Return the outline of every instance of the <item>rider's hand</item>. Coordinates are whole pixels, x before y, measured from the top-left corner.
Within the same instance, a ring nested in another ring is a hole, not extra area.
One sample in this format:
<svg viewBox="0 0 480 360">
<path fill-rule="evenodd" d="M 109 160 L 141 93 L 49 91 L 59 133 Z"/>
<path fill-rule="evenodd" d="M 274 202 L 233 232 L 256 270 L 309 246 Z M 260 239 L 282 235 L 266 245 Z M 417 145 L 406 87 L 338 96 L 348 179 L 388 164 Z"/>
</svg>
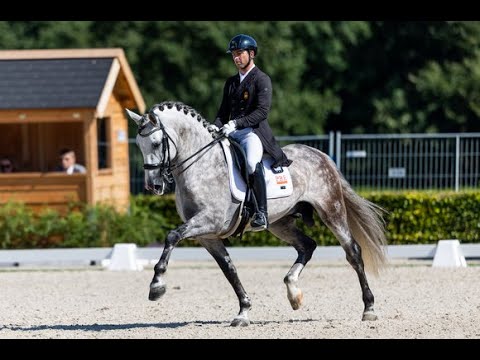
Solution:
<svg viewBox="0 0 480 360">
<path fill-rule="evenodd" d="M 236 130 L 236 123 L 234 120 L 230 120 L 229 122 L 222 127 L 222 131 L 224 135 L 228 137 L 232 131 Z"/>
<path fill-rule="evenodd" d="M 212 133 L 217 133 L 221 130 L 216 126 L 217 125 L 211 124 L 207 126 L 207 130 L 211 133 L 214 132 Z"/>
</svg>

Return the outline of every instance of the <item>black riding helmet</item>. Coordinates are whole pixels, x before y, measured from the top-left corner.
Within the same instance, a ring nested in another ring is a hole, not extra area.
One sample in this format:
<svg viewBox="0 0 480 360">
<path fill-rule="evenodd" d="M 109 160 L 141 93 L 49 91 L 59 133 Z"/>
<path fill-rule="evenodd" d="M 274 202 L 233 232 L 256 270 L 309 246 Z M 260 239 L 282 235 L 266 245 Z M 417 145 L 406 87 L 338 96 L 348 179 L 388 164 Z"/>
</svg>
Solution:
<svg viewBox="0 0 480 360">
<path fill-rule="evenodd" d="M 239 34 L 234 37 L 231 40 L 229 44 L 228 48 L 226 52 L 229 53 L 236 50 L 253 50 L 255 55 L 257 54 L 257 43 L 254 38 L 248 35 L 243 34 Z"/>
</svg>

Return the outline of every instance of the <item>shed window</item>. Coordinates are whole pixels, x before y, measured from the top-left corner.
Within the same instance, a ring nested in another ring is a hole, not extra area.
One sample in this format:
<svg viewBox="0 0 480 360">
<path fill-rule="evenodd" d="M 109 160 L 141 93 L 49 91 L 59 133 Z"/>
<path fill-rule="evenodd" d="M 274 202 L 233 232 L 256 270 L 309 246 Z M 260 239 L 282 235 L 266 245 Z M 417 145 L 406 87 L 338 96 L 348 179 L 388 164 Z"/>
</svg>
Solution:
<svg viewBox="0 0 480 360">
<path fill-rule="evenodd" d="M 83 124 L 80 122 L 57 122 L 11 123 L 4 123 L 0 124 L 0 134 L 2 134 L 2 139 L 0 142 L 0 157 L 6 156 L 14 163 L 14 172 L 51 172 L 58 171 L 58 167 L 60 163 L 59 153 L 61 149 L 69 148 L 75 151 L 77 163 L 85 165 L 85 155 L 83 139 Z"/>
<path fill-rule="evenodd" d="M 107 169 L 111 168 L 112 161 L 111 158 L 111 147 L 110 124 L 111 120 L 109 117 L 97 118 L 98 154 L 98 165 L 99 169 Z"/>
</svg>

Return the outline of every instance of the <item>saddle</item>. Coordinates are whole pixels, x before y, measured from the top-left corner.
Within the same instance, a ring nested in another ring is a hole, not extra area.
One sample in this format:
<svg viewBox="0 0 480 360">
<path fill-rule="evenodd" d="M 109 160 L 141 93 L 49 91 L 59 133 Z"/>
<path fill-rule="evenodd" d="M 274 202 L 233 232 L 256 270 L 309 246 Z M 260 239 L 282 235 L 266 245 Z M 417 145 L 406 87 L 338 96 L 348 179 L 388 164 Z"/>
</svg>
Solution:
<svg viewBox="0 0 480 360">
<path fill-rule="evenodd" d="M 246 156 L 245 152 L 239 143 L 228 138 L 223 138 L 220 143 L 221 143 L 228 169 L 230 190 L 233 198 L 240 202 L 240 211 L 236 212 L 236 219 L 232 219 L 231 223 L 234 224 L 227 233 L 221 238 L 226 238 L 230 236 L 242 236 L 246 226 L 253 215 L 255 211 L 253 192 L 249 185 Z M 290 196 L 293 192 L 293 185 L 288 168 L 282 167 L 272 168 L 273 158 L 266 153 L 261 160 L 264 167 L 267 192 L 267 199 L 271 199 Z"/>
</svg>

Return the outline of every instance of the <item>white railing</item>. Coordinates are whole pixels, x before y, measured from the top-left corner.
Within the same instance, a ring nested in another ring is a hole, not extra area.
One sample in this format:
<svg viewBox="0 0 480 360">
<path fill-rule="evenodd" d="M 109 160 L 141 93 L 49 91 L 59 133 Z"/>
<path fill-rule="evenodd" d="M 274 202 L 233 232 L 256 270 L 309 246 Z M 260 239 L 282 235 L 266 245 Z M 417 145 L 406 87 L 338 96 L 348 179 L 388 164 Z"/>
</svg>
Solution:
<svg viewBox="0 0 480 360">
<path fill-rule="evenodd" d="M 0 250 L 0 267 L 28 267 L 51 266 L 59 267 L 90 266 L 100 266 L 112 257 L 113 248 L 73 248 L 71 249 L 54 249 Z M 228 250 L 233 261 L 294 261 L 297 255 L 294 247 L 229 247 Z M 420 245 L 390 245 L 387 249 L 388 257 L 392 259 L 433 259 L 438 244 L 422 244 Z M 173 250 L 171 257 L 172 261 L 214 261 L 210 254 L 202 247 L 180 247 Z M 339 246 L 318 246 L 313 255 L 313 260 L 336 260 L 345 259 L 345 251 Z M 159 260 L 163 247 L 150 247 L 148 248 L 137 248 L 136 257 L 145 264 L 153 265 Z M 461 244 L 461 250 L 467 260 L 480 259 L 480 244 L 469 244 Z"/>
</svg>

